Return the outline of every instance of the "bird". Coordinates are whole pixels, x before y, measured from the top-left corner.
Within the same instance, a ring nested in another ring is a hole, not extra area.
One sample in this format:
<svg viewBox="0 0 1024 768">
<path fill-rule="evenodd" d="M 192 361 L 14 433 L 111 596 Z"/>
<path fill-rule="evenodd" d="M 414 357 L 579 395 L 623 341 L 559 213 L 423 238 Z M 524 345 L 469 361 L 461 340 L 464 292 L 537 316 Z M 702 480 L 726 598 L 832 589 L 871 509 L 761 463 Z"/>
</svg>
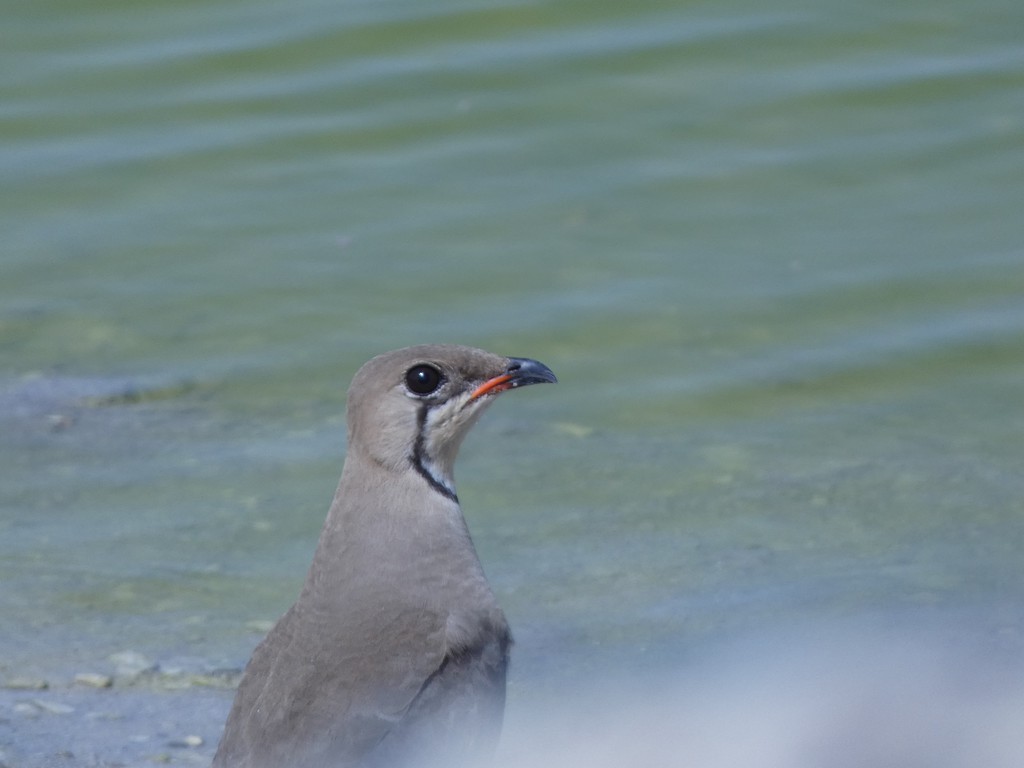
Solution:
<svg viewBox="0 0 1024 768">
<path fill-rule="evenodd" d="M 500 392 L 557 379 L 549 367 L 533 359 L 501 356 L 470 347 L 437 344 L 408 347 L 374 357 L 355 373 L 346 398 L 347 448 L 341 476 L 299 597 L 255 649 L 243 673 L 213 761 L 213 768 L 457 768 L 483 765 L 493 758 L 502 727 L 511 638 L 510 628 L 485 575 L 460 507 L 454 479 L 455 458 L 466 433 Z"/>
</svg>

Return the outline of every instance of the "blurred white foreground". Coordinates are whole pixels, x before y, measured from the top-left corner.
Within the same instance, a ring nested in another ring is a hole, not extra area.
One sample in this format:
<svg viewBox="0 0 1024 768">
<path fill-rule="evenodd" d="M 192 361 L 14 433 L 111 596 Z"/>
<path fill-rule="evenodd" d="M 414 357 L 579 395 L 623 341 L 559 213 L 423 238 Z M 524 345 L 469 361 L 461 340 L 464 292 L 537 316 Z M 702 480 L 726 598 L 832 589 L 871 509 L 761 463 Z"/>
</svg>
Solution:
<svg viewBox="0 0 1024 768">
<path fill-rule="evenodd" d="M 937 639 L 933 633 L 891 635 L 875 632 L 829 631 L 747 642 L 658 679 L 634 678 L 566 694 L 526 712 L 510 707 L 497 763 L 502 768 L 675 766 L 682 768 L 1018 768 L 1024 765 L 1024 681 L 1018 635 L 996 638 L 989 647 L 979 648 Z"/>
</svg>

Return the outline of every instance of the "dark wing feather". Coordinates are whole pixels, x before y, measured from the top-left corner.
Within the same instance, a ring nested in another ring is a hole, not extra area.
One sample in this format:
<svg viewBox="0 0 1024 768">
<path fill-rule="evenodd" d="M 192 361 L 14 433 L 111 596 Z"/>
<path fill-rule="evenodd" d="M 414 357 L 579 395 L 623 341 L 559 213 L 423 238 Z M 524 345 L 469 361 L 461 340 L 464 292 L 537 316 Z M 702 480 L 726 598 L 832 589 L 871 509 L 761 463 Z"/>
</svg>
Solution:
<svg viewBox="0 0 1024 768">
<path fill-rule="evenodd" d="M 481 636 L 479 645 L 445 657 L 441 665 L 424 683 L 402 717 L 369 755 L 365 765 L 374 768 L 393 768 L 397 766 L 414 766 L 418 768 L 476 768 L 486 764 L 492 757 L 501 732 L 505 698 L 506 673 L 510 640 L 507 627 Z"/>
</svg>

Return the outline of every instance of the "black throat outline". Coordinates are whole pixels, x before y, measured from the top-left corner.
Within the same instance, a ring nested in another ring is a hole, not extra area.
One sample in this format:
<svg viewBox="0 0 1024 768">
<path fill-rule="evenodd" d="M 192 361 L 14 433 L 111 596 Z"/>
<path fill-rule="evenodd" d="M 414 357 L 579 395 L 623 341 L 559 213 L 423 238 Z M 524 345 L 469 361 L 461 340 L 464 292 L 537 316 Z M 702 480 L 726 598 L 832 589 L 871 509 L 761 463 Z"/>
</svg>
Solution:
<svg viewBox="0 0 1024 768">
<path fill-rule="evenodd" d="M 425 402 L 421 404 L 417 416 L 417 434 L 410 459 L 412 466 L 427 482 L 433 490 L 457 504 L 459 500 L 455 492 L 436 478 L 426 466 L 426 431 L 427 417 L 431 406 Z"/>
</svg>

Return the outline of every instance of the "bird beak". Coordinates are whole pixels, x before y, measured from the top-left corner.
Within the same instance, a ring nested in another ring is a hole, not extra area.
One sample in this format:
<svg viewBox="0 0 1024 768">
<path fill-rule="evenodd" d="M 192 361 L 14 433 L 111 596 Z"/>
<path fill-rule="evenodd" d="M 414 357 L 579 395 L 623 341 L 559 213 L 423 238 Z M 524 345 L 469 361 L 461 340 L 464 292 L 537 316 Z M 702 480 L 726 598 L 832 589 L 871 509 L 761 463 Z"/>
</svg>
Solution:
<svg viewBox="0 0 1024 768">
<path fill-rule="evenodd" d="M 537 383 L 557 383 L 556 375 L 547 366 L 535 360 L 524 358 L 508 358 L 508 365 L 506 371 L 500 375 L 483 382 L 470 396 L 471 401 L 486 394 L 495 394 L 510 389 Z"/>
</svg>

